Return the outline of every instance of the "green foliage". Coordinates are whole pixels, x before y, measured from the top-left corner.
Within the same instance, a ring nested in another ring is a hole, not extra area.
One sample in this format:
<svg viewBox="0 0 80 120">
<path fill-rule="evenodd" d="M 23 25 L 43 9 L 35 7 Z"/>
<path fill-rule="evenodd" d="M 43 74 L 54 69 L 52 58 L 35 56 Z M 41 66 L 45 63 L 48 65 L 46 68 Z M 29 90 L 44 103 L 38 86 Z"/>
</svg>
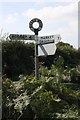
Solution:
<svg viewBox="0 0 80 120">
<path fill-rule="evenodd" d="M 46 67 L 41 66 L 40 71 L 40 80 L 38 81 L 36 81 L 34 75 L 28 76 L 29 75 L 25 76 L 23 75 L 19 76 L 19 81 L 13 82 L 9 79 L 7 78 L 6 80 L 4 77 L 3 86 L 3 110 L 7 110 L 5 114 L 9 117 L 5 119 L 7 120 L 11 119 L 12 120 L 20 119 L 21 120 L 25 118 L 26 119 L 27 119 L 31 116 L 28 115 L 32 114 L 32 118 L 30 119 L 39 120 L 43 120 L 49 118 L 47 119 L 54 120 L 54 119 L 57 120 L 63 119 L 64 120 L 69 119 L 67 120 L 76 119 L 79 117 L 80 117 L 78 113 L 79 113 L 80 107 L 78 106 L 78 102 L 80 102 L 80 85 L 78 84 L 71 83 L 71 79 L 70 81 L 69 78 L 72 79 L 72 69 L 67 68 L 69 69 L 64 70 L 54 65 L 52 65 L 50 70 Z M 76 67 L 76 71 L 78 72 L 78 75 L 80 75 L 79 70 L 79 65 L 77 69 Z M 3 113 L 3 118 L 5 118 L 4 114 Z M 7 91 L 7 95 L 6 93 Z M 7 97 L 7 101 L 6 99 Z"/>
<path fill-rule="evenodd" d="M 80 55 L 80 50 L 77 50 L 68 44 L 61 43 L 57 44 L 57 50 L 55 55 L 53 56 L 49 56 L 45 58 L 43 57 L 44 58 L 39 57 L 39 61 L 44 62 L 43 66 L 40 66 L 39 71 L 39 79 L 37 82 L 35 79 L 34 72 L 33 74 L 34 68 L 34 63 L 33 65 L 34 55 L 34 49 L 33 44 L 25 44 L 24 42 L 16 41 L 10 42 L 12 41 L 4 41 L 3 44 L 3 85 L 2 94 L 3 92 L 2 101 L 2 114 L 2 120 L 22 120 L 26 119 L 37 120 L 47 120 L 45 119 L 54 120 L 78 120 L 80 117 L 80 59 L 79 61 Z M 17 77 L 17 82 L 16 80 Z"/>
<path fill-rule="evenodd" d="M 74 83 L 79 83 L 80 85 L 80 65 L 75 68 L 71 69 L 71 81 Z"/>
<path fill-rule="evenodd" d="M 6 76 L 13 79 L 17 79 L 20 74 L 31 74 L 33 72 L 34 68 L 34 49 L 33 44 L 25 44 L 24 42 L 18 41 L 3 41 L 2 44 L 2 52 L 3 66 L 2 64 L 3 68 L 3 74 L 4 74 L 8 75 Z"/>
<path fill-rule="evenodd" d="M 57 44 L 57 51 L 55 55 L 56 57 L 55 62 L 58 58 L 59 59 L 60 56 L 63 60 L 64 62 L 64 67 L 68 66 L 69 67 L 74 67 L 79 64 L 78 52 L 79 51 L 75 49 L 71 46 L 69 44 L 60 42 L 60 43 Z"/>
<path fill-rule="evenodd" d="M 3 61 L 2 64 L 3 76 L 5 73 L 7 77 L 12 79 L 14 80 L 18 80 L 18 76 L 21 74 L 28 74 L 28 75 L 32 73 L 34 73 L 34 46 L 31 42 L 31 44 L 26 43 L 23 41 L 12 41 L 8 40 L 6 41 L 2 41 L 2 57 Z M 80 50 L 77 50 L 75 49 L 71 46 L 69 44 L 60 42 L 60 43 L 57 44 L 57 50 L 55 54 L 55 55 L 44 57 L 39 57 L 39 61 L 41 62 L 45 62 L 42 64 L 50 69 L 52 64 L 54 64 L 58 67 L 62 67 L 64 68 L 68 67 L 73 68 L 80 64 L 80 59 L 79 61 L 80 57 L 79 58 L 80 54 Z"/>
</svg>

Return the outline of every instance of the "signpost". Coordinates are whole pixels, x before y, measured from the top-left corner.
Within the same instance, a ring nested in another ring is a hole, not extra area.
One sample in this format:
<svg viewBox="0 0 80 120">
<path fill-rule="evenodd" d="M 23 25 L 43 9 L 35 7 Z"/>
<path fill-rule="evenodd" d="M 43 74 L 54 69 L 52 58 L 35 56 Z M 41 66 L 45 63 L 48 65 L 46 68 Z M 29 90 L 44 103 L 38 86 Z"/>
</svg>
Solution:
<svg viewBox="0 0 80 120">
<path fill-rule="evenodd" d="M 36 18 L 35 18 L 31 20 L 29 24 L 29 28 L 36 34 L 32 35 L 20 34 L 10 34 L 9 37 L 11 40 L 35 40 L 35 76 L 37 81 L 39 79 L 38 72 L 38 57 L 41 56 L 54 55 L 56 51 L 56 43 L 58 43 L 61 39 L 60 35 L 59 34 L 47 36 L 38 36 L 38 32 L 42 29 L 43 25 L 42 21 L 40 19 Z M 34 28 L 33 25 L 36 21 L 39 25 L 37 28 Z"/>
<path fill-rule="evenodd" d="M 38 41 L 38 32 L 42 29 L 43 25 L 42 21 L 40 19 L 36 18 L 34 19 L 32 19 L 29 24 L 29 28 L 35 33 L 35 76 L 37 81 L 39 79 L 38 70 L 38 43 L 37 45 Z M 38 22 L 39 26 L 38 28 L 34 28 L 33 25 L 34 22 Z"/>
</svg>

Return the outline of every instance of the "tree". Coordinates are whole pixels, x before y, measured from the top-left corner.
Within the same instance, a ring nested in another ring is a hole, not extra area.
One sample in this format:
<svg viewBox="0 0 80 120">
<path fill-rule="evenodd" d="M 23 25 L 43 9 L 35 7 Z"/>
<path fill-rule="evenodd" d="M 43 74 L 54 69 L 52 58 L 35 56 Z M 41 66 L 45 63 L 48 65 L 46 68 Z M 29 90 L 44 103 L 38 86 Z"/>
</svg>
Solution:
<svg viewBox="0 0 80 120">
<path fill-rule="evenodd" d="M 3 61 L 2 65 L 3 69 L 3 74 L 6 74 L 6 76 L 11 78 L 14 79 L 19 78 L 17 77 L 21 74 L 31 74 L 33 72 L 34 68 L 34 48 L 33 44 L 30 44 L 19 41 L 3 41 L 2 44 L 2 57 Z"/>
</svg>

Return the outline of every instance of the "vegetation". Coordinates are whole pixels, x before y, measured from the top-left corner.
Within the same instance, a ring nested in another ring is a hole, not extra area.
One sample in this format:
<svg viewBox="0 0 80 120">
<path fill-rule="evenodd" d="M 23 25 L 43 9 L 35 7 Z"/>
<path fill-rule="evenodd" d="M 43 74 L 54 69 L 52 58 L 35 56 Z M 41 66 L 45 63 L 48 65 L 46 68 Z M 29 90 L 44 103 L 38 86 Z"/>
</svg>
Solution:
<svg viewBox="0 0 80 120">
<path fill-rule="evenodd" d="M 14 80 L 18 78 L 19 74 L 31 74 L 34 68 L 34 58 L 33 60 L 34 55 L 34 51 L 33 44 L 28 44 L 30 45 L 23 43 L 25 42 L 15 41 L 11 42 L 13 41 L 3 41 L 2 46 L 2 51 L 3 65 L 2 63 L 3 69 L 3 74 L 7 74 L 5 75 L 9 78 L 12 78 Z"/>
<path fill-rule="evenodd" d="M 3 84 L 2 95 L 3 93 L 2 102 L 2 120 L 27 120 L 25 119 L 34 120 L 48 120 L 46 119 L 53 120 L 78 120 L 80 117 L 80 49 L 78 50 L 74 49 L 73 47 L 66 43 L 62 43 L 57 44 L 57 50 L 55 56 L 39 57 L 39 62 L 41 63 L 39 69 L 39 80 L 37 81 L 35 80 L 34 71 L 34 45 L 32 44 L 25 44 L 24 42 L 16 41 L 10 42 L 12 41 L 5 41 L 1 44 L 3 44 L 2 50 L 3 58 Z"/>
</svg>

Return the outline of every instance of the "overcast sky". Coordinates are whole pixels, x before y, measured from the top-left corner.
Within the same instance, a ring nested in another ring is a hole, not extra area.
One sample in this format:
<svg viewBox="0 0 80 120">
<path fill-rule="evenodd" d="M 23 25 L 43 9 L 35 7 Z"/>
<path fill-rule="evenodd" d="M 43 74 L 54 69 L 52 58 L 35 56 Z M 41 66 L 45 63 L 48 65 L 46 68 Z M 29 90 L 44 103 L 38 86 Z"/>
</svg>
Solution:
<svg viewBox="0 0 80 120">
<path fill-rule="evenodd" d="M 4 2 L 0 2 L 0 31 L 2 28 L 4 34 L 5 33 L 19 33 L 34 34 L 29 28 L 29 24 L 30 20 L 36 17 L 37 18 L 41 19 L 43 23 L 43 27 L 41 31 L 40 30 L 39 35 L 49 35 L 60 34 L 62 38 L 62 40 L 60 41 L 66 42 L 72 45 L 76 48 L 78 47 L 78 2 L 74 0 L 74 2 L 69 0 L 70 2 L 67 1 L 67 2 L 60 1 L 56 2 L 53 0 L 55 2 L 50 1 L 49 0 L 45 2 L 45 0 L 28 0 L 31 2 L 25 2 L 25 0 L 23 0 L 23 2 L 15 2 L 5 2 L 5 0 L 2 1 Z"/>
</svg>

